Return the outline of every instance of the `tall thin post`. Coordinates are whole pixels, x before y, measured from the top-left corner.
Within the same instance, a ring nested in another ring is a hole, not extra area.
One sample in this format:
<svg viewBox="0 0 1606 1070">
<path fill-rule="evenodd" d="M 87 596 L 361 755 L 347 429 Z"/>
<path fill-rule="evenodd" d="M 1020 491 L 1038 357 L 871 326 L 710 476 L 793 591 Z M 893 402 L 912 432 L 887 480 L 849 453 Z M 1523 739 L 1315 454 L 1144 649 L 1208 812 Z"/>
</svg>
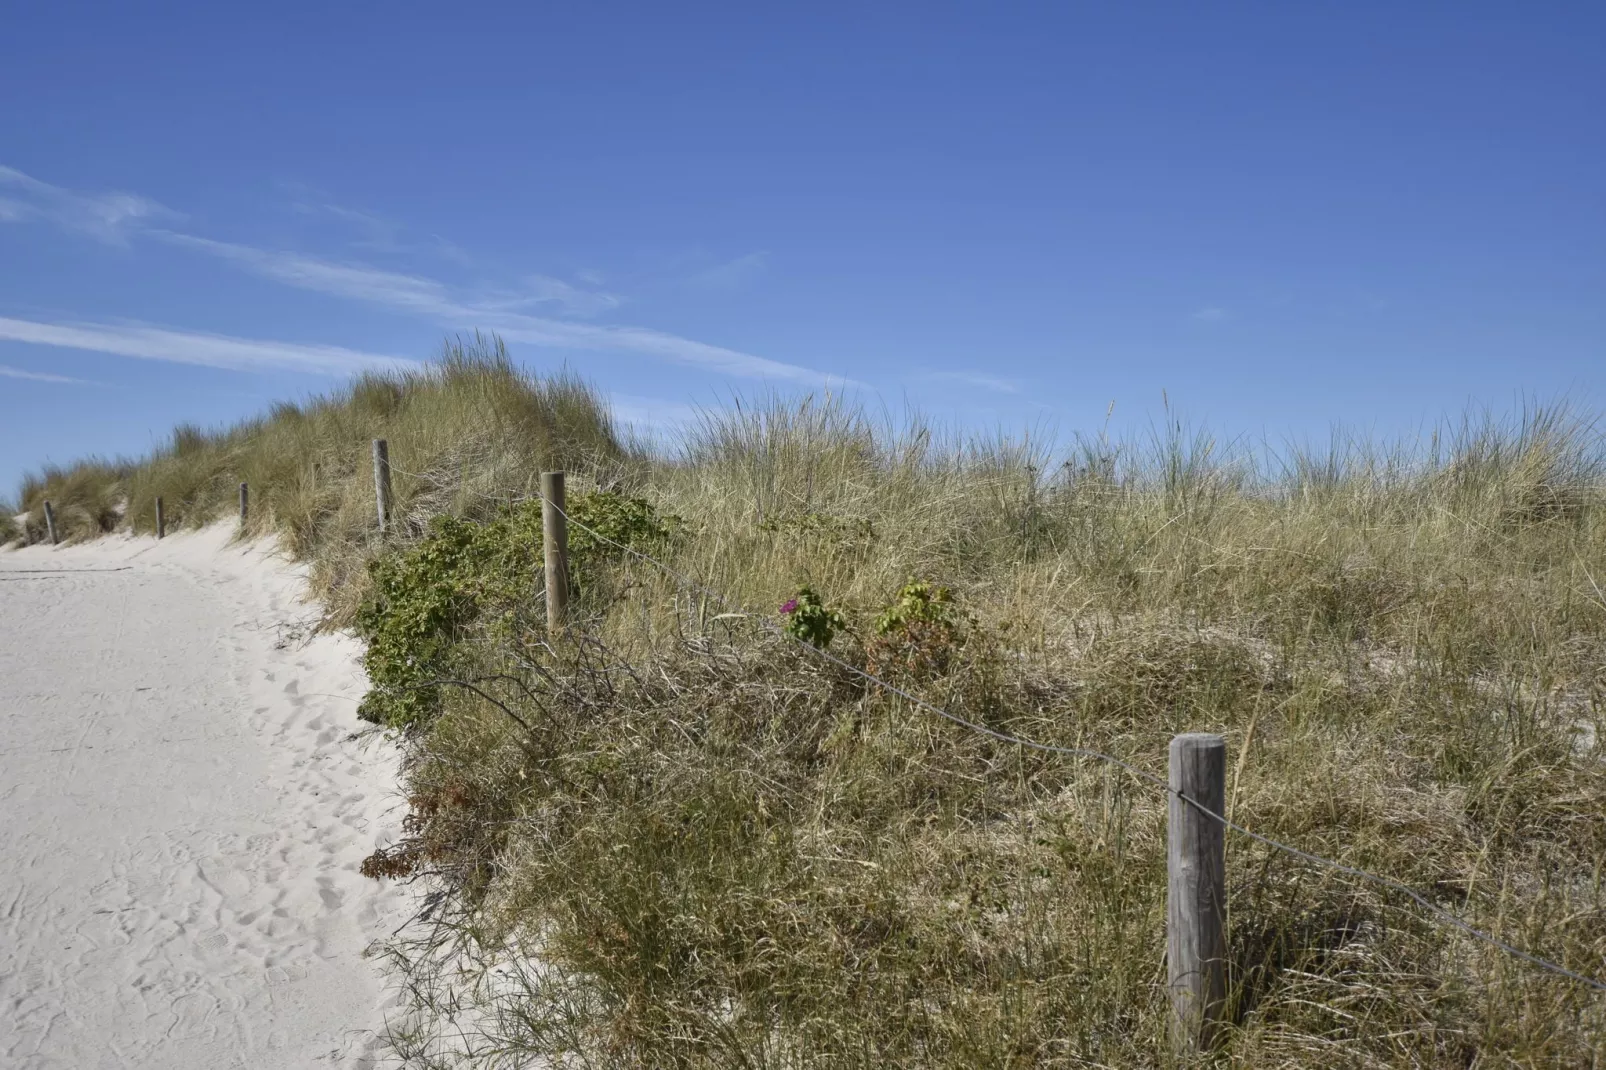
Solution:
<svg viewBox="0 0 1606 1070">
<path fill-rule="evenodd" d="M 51 502 L 47 500 L 43 504 L 43 509 L 47 530 L 48 536 L 52 545 L 58 545 L 58 537 L 53 508 Z"/>
<path fill-rule="evenodd" d="M 562 471 L 541 473 L 541 485 L 547 616 L 549 634 L 560 634 L 566 626 L 568 617 L 569 588 L 565 477 Z"/>
<path fill-rule="evenodd" d="M 382 535 L 388 532 L 390 525 L 392 493 L 391 473 L 388 452 L 388 442 L 384 439 L 375 439 L 372 443 L 374 478 L 378 516 L 379 529 Z"/>
<path fill-rule="evenodd" d="M 247 482 L 241 482 L 239 485 L 239 522 L 242 529 L 246 526 L 248 518 L 249 495 Z"/>
<path fill-rule="evenodd" d="M 1191 733 L 1175 736 L 1170 744 L 1167 938 L 1168 984 L 1173 1012 L 1172 1031 L 1175 1044 L 1184 1051 L 1204 1051 L 1213 1045 L 1226 1012 L 1226 956 L 1225 827 L 1215 815 L 1224 815 L 1226 755 L 1225 738 L 1215 734 Z"/>
<path fill-rule="evenodd" d="M 156 534 L 158 539 L 165 538 L 165 519 L 163 498 L 159 496 L 155 500 L 155 514 Z"/>
</svg>

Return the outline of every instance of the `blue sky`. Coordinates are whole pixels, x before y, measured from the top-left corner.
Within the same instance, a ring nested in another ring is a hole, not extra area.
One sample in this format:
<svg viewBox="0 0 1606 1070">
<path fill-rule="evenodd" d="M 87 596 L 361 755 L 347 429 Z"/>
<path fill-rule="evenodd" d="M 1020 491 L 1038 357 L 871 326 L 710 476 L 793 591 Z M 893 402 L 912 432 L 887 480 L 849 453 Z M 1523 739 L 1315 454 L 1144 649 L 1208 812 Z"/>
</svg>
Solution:
<svg viewBox="0 0 1606 1070">
<path fill-rule="evenodd" d="M 1384 434 L 1407 432 L 1473 404 L 1509 409 L 1522 395 L 1599 405 L 1606 352 L 1606 8 L 1598 4 L 778 5 L 79 5 L 55 2 L 10 13 L 0 52 L 0 490 L 43 461 L 142 451 L 181 420 L 214 425 L 321 388 L 365 364 L 427 359 L 449 332 L 496 329 L 530 368 L 573 367 L 616 398 L 626 418 L 664 424 L 733 392 L 846 386 L 871 401 L 981 428 L 1096 429 L 1114 401 L 1116 428 L 1148 426 L 1163 399 L 1222 433 L 1273 439 L 1323 437 L 1334 422 Z"/>
</svg>

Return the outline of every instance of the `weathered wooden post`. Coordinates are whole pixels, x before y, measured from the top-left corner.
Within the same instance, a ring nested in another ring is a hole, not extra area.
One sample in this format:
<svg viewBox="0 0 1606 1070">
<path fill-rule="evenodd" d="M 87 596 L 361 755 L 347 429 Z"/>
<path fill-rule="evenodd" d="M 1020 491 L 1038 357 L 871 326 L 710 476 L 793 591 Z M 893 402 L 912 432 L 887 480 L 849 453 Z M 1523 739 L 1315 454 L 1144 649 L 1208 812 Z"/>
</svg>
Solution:
<svg viewBox="0 0 1606 1070">
<path fill-rule="evenodd" d="M 392 489 L 390 464 L 388 454 L 388 442 L 384 439 L 374 439 L 372 445 L 375 490 L 380 534 L 388 533 L 390 525 Z"/>
<path fill-rule="evenodd" d="M 547 617 L 549 634 L 557 635 L 565 629 L 568 616 L 569 589 L 567 555 L 567 527 L 564 471 L 541 473 L 541 485 Z"/>
<path fill-rule="evenodd" d="M 239 485 L 239 522 L 242 529 L 245 527 L 248 519 L 248 513 L 249 495 L 247 482 L 242 481 Z"/>
<path fill-rule="evenodd" d="M 51 502 L 47 500 L 43 504 L 43 509 L 47 530 L 48 536 L 52 545 L 58 545 L 58 537 L 53 508 Z"/>
<path fill-rule="evenodd" d="M 1224 737 L 1215 734 L 1191 733 L 1175 736 L 1170 744 L 1167 938 L 1168 984 L 1173 1013 L 1172 1031 L 1175 1044 L 1184 1051 L 1202 1051 L 1211 1048 L 1226 1012 L 1226 963 L 1225 826 L 1217 815 L 1224 815 L 1226 754 Z"/>
<path fill-rule="evenodd" d="M 159 496 L 155 500 L 155 515 L 156 535 L 159 540 L 165 537 L 165 519 L 163 498 Z"/>
</svg>

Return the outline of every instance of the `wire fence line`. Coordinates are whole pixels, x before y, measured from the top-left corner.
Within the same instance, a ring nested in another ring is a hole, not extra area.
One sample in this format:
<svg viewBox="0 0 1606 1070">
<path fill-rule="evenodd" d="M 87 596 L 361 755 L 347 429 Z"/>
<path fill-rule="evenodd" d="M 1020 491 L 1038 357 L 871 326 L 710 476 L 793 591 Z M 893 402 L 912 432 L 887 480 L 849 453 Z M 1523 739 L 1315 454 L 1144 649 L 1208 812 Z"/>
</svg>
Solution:
<svg viewBox="0 0 1606 1070">
<path fill-rule="evenodd" d="M 1406 895 L 1434 917 L 1488 945 L 1538 968 L 1606 993 L 1606 982 L 1573 970 L 1514 945 L 1476 927 L 1434 903 L 1399 880 L 1315 854 L 1254 831 L 1209 808 L 1181 791 L 1173 791 L 1168 781 L 1114 755 L 1091 749 L 1043 743 L 1001 731 L 948 711 L 787 631 L 764 613 L 755 613 L 735 600 L 691 578 L 651 555 L 615 540 L 579 521 L 556 503 L 538 494 L 521 499 L 500 498 L 477 491 L 470 492 L 482 498 L 505 505 L 516 500 L 539 500 L 558 511 L 567 522 L 601 542 L 652 565 L 682 586 L 758 623 L 773 634 L 905 700 L 921 710 L 999 742 L 1063 756 L 1097 760 L 1119 768 L 1139 780 L 1155 786 L 1228 829 L 1291 857 Z M 403 472 L 420 479 L 418 473 Z"/>
</svg>

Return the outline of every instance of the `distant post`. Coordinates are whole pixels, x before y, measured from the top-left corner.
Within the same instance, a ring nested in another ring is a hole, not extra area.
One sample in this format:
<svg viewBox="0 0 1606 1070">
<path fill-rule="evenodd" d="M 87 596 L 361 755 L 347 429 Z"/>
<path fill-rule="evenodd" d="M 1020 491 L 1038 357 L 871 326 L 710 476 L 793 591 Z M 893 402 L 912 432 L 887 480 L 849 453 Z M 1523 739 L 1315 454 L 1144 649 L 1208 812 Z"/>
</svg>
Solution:
<svg viewBox="0 0 1606 1070">
<path fill-rule="evenodd" d="M 165 519 L 163 498 L 159 496 L 155 500 L 155 514 L 156 534 L 158 539 L 165 538 Z"/>
<path fill-rule="evenodd" d="M 542 518 L 548 631 L 553 636 L 565 630 L 568 618 L 569 580 L 567 560 L 567 529 L 565 487 L 565 473 L 561 471 L 541 473 Z"/>
<path fill-rule="evenodd" d="M 53 508 L 51 502 L 47 500 L 43 502 L 43 510 L 49 539 L 52 545 L 58 545 L 58 537 Z"/>
<path fill-rule="evenodd" d="M 1208 816 L 1200 807 L 1216 815 L 1224 815 L 1226 751 L 1224 737 L 1215 734 L 1189 733 L 1175 736 L 1170 744 L 1169 788 L 1167 955 L 1173 1041 L 1183 1051 L 1206 1051 L 1213 1045 L 1226 1009 L 1225 825 L 1216 817 Z"/>
<path fill-rule="evenodd" d="M 248 489 L 248 485 L 245 481 L 239 484 L 239 522 L 242 529 L 246 526 L 248 516 L 249 494 Z"/>
<path fill-rule="evenodd" d="M 388 452 L 388 442 L 384 439 L 374 439 L 372 445 L 374 476 L 379 528 L 381 534 L 388 533 L 390 526 L 392 491 L 391 473 Z"/>
</svg>

